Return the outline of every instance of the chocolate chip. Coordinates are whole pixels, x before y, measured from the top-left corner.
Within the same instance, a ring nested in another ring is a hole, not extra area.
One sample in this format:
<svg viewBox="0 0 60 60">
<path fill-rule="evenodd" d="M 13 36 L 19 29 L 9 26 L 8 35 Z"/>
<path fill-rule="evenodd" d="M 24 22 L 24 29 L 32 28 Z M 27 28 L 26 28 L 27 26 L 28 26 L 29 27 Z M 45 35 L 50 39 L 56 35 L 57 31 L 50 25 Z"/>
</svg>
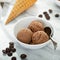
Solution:
<svg viewBox="0 0 60 60">
<path fill-rule="evenodd" d="M 44 13 L 43 11 L 43 14 L 47 14 L 46 10 Z"/>
<path fill-rule="evenodd" d="M 11 42 L 8 44 L 13 45 L 14 45 L 14 42 Z"/>
<path fill-rule="evenodd" d="M 55 14 L 55 17 L 59 17 L 59 14 Z"/>
<path fill-rule="evenodd" d="M 14 45 L 10 45 L 9 47 L 10 49 L 14 48 Z"/>
<path fill-rule="evenodd" d="M 12 56 L 12 53 L 10 52 L 6 54 L 9 56 Z"/>
<path fill-rule="evenodd" d="M 38 16 L 42 18 L 44 16 L 41 14 Z"/>
<path fill-rule="evenodd" d="M 50 18 L 49 14 L 45 14 L 45 18 L 48 20 L 50 20 Z"/>
<path fill-rule="evenodd" d="M 12 52 L 16 52 L 16 49 L 14 48 L 11 49 Z"/>
<path fill-rule="evenodd" d="M 52 13 L 53 12 L 52 9 L 49 9 L 49 13 Z"/>
<path fill-rule="evenodd" d="M 10 49 L 8 48 L 6 48 L 6 53 L 9 53 L 10 51 Z"/>
<path fill-rule="evenodd" d="M 6 50 L 2 50 L 3 54 L 6 54 Z"/>
<path fill-rule="evenodd" d="M 21 54 L 20 58 L 21 56 L 21 59 L 24 59 L 28 56 L 25 54 Z"/>
<path fill-rule="evenodd" d="M 49 37 L 51 34 L 51 28 L 49 27 L 45 27 L 44 30 L 48 35 Z"/>
<path fill-rule="evenodd" d="M 43 12 L 44 15 L 47 20 L 50 20 L 50 17 L 48 13 L 47 12 Z"/>
<path fill-rule="evenodd" d="M 11 60 L 17 60 L 16 57 L 12 57 Z"/>
<path fill-rule="evenodd" d="M 14 48 L 14 43 L 12 42 L 8 43 L 10 44 L 9 47 L 10 49 Z"/>
</svg>

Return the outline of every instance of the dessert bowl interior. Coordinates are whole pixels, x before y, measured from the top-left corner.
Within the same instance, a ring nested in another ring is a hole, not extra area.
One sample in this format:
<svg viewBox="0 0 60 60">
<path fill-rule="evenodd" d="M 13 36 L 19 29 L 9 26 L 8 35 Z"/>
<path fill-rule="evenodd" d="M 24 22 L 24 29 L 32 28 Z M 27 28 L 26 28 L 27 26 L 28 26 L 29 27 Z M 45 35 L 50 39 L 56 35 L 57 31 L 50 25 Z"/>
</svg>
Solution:
<svg viewBox="0 0 60 60">
<path fill-rule="evenodd" d="M 18 43 L 21 43 L 19 44 L 26 48 L 31 49 L 36 49 L 41 48 L 45 46 L 51 42 L 51 40 L 48 40 L 47 42 L 40 44 L 33 45 L 24 43 L 20 41 L 17 39 L 17 35 L 20 30 L 24 28 L 27 28 L 32 21 L 36 20 L 42 22 L 44 25 L 44 27 L 50 27 L 52 32 L 51 31 L 51 35 L 52 35 L 54 31 L 53 32 L 53 28 L 49 22 L 41 19 L 37 17 L 26 17 L 21 19 L 15 24 L 14 28 L 14 32 L 13 30 L 14 34 L 14 37 Z"/>
</svg>

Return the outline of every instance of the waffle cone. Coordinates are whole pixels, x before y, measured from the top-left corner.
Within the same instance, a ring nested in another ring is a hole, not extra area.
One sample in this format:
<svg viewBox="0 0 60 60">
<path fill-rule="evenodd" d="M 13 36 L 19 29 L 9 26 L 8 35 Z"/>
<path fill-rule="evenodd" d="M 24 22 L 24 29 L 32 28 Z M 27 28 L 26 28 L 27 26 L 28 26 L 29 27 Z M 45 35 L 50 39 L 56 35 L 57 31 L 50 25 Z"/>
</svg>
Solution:
<svg viewBox="0 0 60 60">
<path fill-rule="evenodd" d="M 16 0 L 16 3 L 15 3 L 11 12 L 8 18 L 5 23 L 6 24 L 8 24 L 10 22 L 23 12 L 33 5 L 36 1 L 37 0 Z"/>
</svg>

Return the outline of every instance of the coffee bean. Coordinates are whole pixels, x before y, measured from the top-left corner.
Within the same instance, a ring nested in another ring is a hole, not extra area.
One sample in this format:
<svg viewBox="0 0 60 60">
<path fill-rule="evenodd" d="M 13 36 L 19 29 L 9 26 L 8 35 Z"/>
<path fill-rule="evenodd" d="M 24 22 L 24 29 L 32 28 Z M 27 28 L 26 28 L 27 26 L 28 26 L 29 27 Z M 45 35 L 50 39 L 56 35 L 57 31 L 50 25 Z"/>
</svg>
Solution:
<svg viewBox="0 0 60 60">
<path fill-rule="evenodd" d="M 16 49 L 14 48 L 11 49 L 12 52 L 16 52 Z"/>
<path fill-rule="evenodd" d="M 10 51 L 10 49 L 8 48 L 6 48 L 6 53 L 9 53 Z"/>
<path fill-rule="evenodd" d="M 41 14 L 37 17 L 41 17 L 42 19 L 43 15 Z"/>
<path fill-rule="evenodd" d="M 49 13 L 52 13 L 53 12 L 52 9 L 49 9 Z"/>
<path fill-rule="evenodd" d="M 16 57 L 12 57 L 11 60 L 17 60 Z"/>
<path fill-rule="evenodd" d="M 55 14 L 55 17 L 59 17 L 59 14 Z"/>
<path fill-rule="evenodd" d="M 21 54 L 20 58 L 23 59 L 24 59 L 28 56 L 25 54 Z"/>
<path fill-rule="evenodd" d="M 6 54 L 9 56 L 12 56 L 12 53 L 10 52 Z"/>
<path fill-rule="evenodd" d="M 6 50 L 2 50 L 3 54 L 6 54 Z"/>
</svg>

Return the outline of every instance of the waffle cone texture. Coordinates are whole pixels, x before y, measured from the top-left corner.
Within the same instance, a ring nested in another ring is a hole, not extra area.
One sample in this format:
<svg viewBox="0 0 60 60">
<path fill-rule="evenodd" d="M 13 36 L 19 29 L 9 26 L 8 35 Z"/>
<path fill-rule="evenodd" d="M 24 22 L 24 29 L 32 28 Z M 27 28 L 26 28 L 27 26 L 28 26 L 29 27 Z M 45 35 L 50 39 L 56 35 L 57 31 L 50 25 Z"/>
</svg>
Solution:
<svg viewBox="0 0 60 60">
<path fill-rule="evenodd" d="M 8 18 L 5 23 L 6 24 L 7 24 L 13 20 L 19 15 L 30 7 L 37 1 L 35 0 L 16 0 L 16 3 L 15 3 L 11 12 Z"/>
</svg>

